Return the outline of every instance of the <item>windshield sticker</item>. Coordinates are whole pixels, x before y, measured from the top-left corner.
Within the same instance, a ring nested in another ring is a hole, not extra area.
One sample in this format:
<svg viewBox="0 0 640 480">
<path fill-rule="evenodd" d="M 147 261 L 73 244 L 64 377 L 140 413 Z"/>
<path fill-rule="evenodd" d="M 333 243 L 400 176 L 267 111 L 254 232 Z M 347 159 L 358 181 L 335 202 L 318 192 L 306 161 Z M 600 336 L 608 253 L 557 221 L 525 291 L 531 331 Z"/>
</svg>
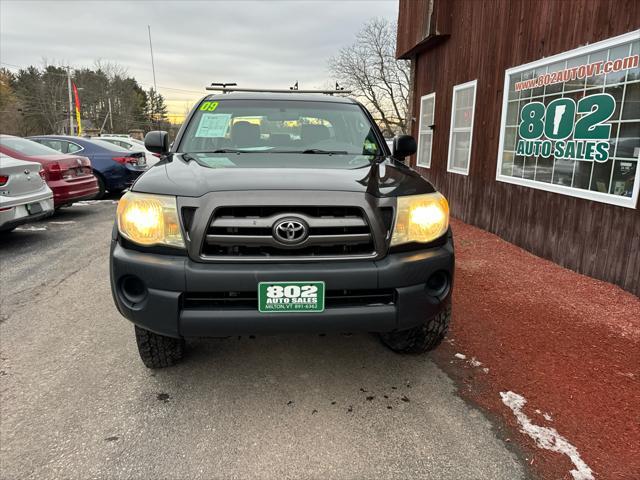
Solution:
<svg viewBox="0 0 640 480">
<path fill-rule="evenodd" d="M 215 102 L 206 101 L 201 105 L 199 110 L 206 111 L 215 111 L 215 110 L 220 102 L 214 101 Z"/>
<path fill-rule="evenodd" d="M 231 114 L 221 114 L 203 113 L 198 126 L 195 136 L 199 138 L 222 138 L 226 135 L 231 119 Z"/>
<path fill-rule="evenodd" d="M 208 167 L 214 168 L 237 167 L 229 158 L 225 157 L 205 157 L 198 155 L 198 161 Z"/>
</svg>

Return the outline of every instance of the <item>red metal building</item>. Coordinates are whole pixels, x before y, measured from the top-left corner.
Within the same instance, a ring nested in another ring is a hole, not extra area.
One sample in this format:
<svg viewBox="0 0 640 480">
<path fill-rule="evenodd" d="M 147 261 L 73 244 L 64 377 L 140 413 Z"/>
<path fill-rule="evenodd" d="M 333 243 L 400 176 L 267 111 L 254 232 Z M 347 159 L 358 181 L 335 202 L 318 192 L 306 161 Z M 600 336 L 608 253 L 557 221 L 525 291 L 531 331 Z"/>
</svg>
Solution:
<svg viewBox="0 0 640 480">
<path fill-rule="evenodd" d="M 640 214 L 638 207 L 640 179 L 640 2 L 631 0 L 400 0 L 397 46 L 397 57 L 412 60 L 411 131 L 418 141 L 418 152 L 410 163 L 448 197 L 454 216 L 498 235 L 534 253 L 579 272 L 617 284 L 640 296 Z"/>
</svg>

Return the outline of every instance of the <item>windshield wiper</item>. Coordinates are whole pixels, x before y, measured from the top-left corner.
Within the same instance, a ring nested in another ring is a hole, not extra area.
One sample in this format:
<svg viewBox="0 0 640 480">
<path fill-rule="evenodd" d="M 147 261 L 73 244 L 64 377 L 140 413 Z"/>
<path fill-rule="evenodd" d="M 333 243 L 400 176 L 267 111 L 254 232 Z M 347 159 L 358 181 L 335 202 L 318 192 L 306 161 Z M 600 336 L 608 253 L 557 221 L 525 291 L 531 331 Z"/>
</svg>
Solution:
<svg viewBox="0 0 640 480">
<path fill-rule="evenodd" d="M 351 154 L 346 151 L 328 150 L 318 149 L 310 148 L 312 149 L 298 150 L 266 150 L 265 152 L 271 153 L 275 153 L 282 154 L 280 153 L 295 154 L 321 154 L 334 155 L 332 154 L 341 155 L 346 155 Z"/>
<path fill-rule="evenodd" d="M 210 151 L 189 152 L 193 154 L 207 154 L 230 153 L 270 153 L 285 154 L 283 153 L 292 154 L 311 154 L 342 155 L 360 155 L 358 154 L 345 151 L 317 149 L 295 150 L 251 150 L 229 149 L 218 149 Z"/>
<path fill-rule="evenodd" d="M 251 151 L 242 150 L 236 149 L 230 149 L 224 148 L 222 149 L 217 149 L 212 151 L 200 152 L 196 152 L 199 153 L 251 153 Z"/>
<path fill-rule="evenodd" d="M 311 148 L 313 149 L 307 149 L 302 151 L 301 153 L 306 154 L 325 154 L 332 155 L 332 154 L 345 155 L 349 153 L 346 151 L 333 151 Z"/>
</svg>

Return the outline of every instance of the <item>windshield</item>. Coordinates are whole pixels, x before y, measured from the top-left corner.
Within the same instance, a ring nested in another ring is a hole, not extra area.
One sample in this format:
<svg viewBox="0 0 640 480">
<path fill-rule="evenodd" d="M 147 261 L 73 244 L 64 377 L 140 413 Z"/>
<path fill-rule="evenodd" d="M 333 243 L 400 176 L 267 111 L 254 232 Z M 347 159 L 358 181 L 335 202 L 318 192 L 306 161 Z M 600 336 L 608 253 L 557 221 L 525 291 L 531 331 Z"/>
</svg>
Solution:
<svg viewBox="0 0 640 480">
<path fill-rule="evenodd" d="M 0 145 L 27 156 L 38 156 L 59 155 L 60 152 L 40 144 L 34 141 L 17 137 L 12 137 L 0 136 Z"/>
<path fill-rule="evenodd" d="M 358 105 L 325 101 L 271 100 L 223 100 L 203 101 L 192 118 L 181 141 L 178 151 L 184 153 L 302 153 L 336 155 L 380 155 L 384 152 L 378 144 L 370 122 Z"/>
</svg>

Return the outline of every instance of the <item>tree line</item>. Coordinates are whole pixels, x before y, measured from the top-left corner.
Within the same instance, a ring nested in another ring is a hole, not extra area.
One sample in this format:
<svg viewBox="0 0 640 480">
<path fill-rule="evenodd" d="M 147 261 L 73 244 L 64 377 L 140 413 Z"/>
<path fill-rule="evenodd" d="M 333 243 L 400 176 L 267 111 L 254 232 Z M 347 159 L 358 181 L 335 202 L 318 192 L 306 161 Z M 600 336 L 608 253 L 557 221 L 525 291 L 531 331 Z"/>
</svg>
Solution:
<svg viewBox="0 0 640 480">
<path fill-rule="evenodd" d="M 146 90 L 118 64 L 96 62 L 94 68 L 80 68 L 71 70 L 71 79 L 78 89 L 83 130 L 90 129 L 102 129 L 102 133 L 126 133 L 133 129 L 151 130 L 156 129 L 170 130 L 171 125 L 167 117 L 167 108 L 164 97 L 152 88 Z M 49 65 L 40 68 L 33 66 L 13 72 L 5 68 L 0 69 L 0 132 L 22 136 L 42 134 L 69 134 L 69 122 L 68 76 L 66 67 Z M 71 113 L 75 125 L 75 101 Z"/>
</svg>

